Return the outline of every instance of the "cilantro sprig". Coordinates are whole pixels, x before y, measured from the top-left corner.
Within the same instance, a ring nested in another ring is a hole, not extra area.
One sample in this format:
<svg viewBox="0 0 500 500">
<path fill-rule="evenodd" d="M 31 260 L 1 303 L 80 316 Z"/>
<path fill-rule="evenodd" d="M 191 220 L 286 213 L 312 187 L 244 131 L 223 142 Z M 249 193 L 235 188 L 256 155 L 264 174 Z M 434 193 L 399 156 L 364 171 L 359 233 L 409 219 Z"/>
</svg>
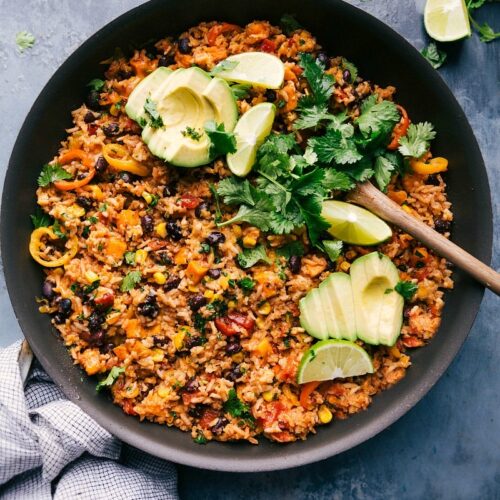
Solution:
<svg viewBox="0 0 500 500">
<path fill-rule="evenodd" d="M 436 69 L 440 68 L 446 60 L 447 56 L 446 52 L 438 49 L 437 45 L 432 41 L 428 46 L 421 50 L 421 53 L 428 62 Z"/>
<path fill-rule="evenodd" d="M 64 180 L 69 179 L 72 177 L 70 173 L 63 169 L 58 163 L 52 165 L 50 164 L 45 164 L 42 169 L 37 181 L 40 187 L 45 187 L 52 183 L 60 180 Z"/>
<path fill-rule="evenodd" d="M 224 411 L 228 413 L 233 417 L 248 421 L 249 423 L 253 423 L 254 419 L 251 413 L 249 406 L 241 401 L 238 397 L 235 389 L 231 388 L 228 393 L 228 398 L 225 402 L 223 406 Z"/>
<path fill-rule="evenodd" d="M 225 131 L 225 127 L 223 123 L 217 124 L 214 120 L 210 120 L 205 123 L 204 129 L 211 142 L 210 149 L 210 155 L 212 159 L 224 154 L 236 152 L 236 138 L 232 132 Z"/>
<path fill-rule="evenodd" d="M 100 381 L 96 386 L 96 391 L 99 392 L 103 389 L 111 387 L 115 383 L 118 378 L 126 369 L 122 367 L 114 366 L 110 371 L 107 376 L 107 377 Z"/>
<path fill-rule="evenodd" d="M 479 24 L 471 15 L 478 9 L 483 6 L 488 2 L 495 1 L 493 0 L 466 0 L 466 4 L 468 11 L 469 18 L 472 25 L 479 35 L 480 41 L 487 43 L 495 40 L 500 38 L 500 32 L 495 32 L 491 26 L 487 22 L 483 22 L 483 24 Z"/>
<path fill-rule="evenodd" d="M 148 121 L 149 125 L 153 128 L 160 128 L 164 126 L 163 120 L 158 111 L 156 103 L 149 97 L 147 97 L 144 106 L 144 110 L 149 120 Z"/>
<path fill-rule="evenodd" d="M 418 285 L 410 281 L 400 281 L 396 284 L 395 289 L 395 291 L 399 293 L 405 300 L 410 300 L 414 295 L 418 289 Z"/>
<path fill-rule="evenodd" d="M 123 292 L 127 292 L 135 288 L 137 284 L 139 284 L 141 280 L 141 272 L 139 271 L 131 271 L 124 277 L 120 286 L 120 290 Z"/>
</svg>

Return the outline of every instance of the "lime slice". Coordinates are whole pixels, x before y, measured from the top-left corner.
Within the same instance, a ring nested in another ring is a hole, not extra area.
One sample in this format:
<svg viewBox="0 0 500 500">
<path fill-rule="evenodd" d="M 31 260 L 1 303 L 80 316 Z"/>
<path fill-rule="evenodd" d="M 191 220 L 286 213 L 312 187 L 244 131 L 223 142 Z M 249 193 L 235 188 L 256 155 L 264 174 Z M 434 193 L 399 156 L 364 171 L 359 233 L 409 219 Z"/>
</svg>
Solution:
<svg viewBox="0 0 500 500">
<path fill-rule="evenodd" d="M 425 28 L 430 37 L 438 41 L 444 42 L 455 41 L 471 35 L 471 31 L 468 13 L 464 0 L 427 0 L 424 12 L 424 22 Z"/>
<path fill-rule="evenodd" d="M 224 60 L 231 69 L 224 70 L 217 73 L 218 77 L 234 82 L 251 84 L 255 86 L 273 89 L 277 89 L 282 85 L 284 78 L 284 65 L 278 57 L 264 52 L 246 52 L 239 54 L 233 55 Z"/>
<path fill-rule="evenodd" d="M 371 359 L 367 352 L 361 347 L 354 342 L 339 340 L 324 340 L 317 343 L 304 353 L 298 369 L 297 380 L 299 384 L 315 381 L 323 381 L 362 375 L 373 372 L 374 371 Z"/>
<path fill-rule="evenodd" d="M 251 170 L 255 162 L 257 149 L 263 142 L 266 137 L 270 134 L 274 120 L 276 109 L 274 105 L 270 103 L 260 103 L 253 107 L 240 117 L 233 131 L 236 137 L 237 145 L 236 153 L 227 154 L 227 162 L 229 167 L 233 174 L 242 177 L 247 175 Z"/>
<path fill-rule="evenodd" d="M 392 236 L 392 232 L 389 226 L 378 217 L 367 210 L 345 202 L 330 200 L 323 202 L 322 215 L 330 225 L 328 232 L 336 238 L 348 243 L 358 245 L 375 245 L 388 239 Z"/>
</svg>

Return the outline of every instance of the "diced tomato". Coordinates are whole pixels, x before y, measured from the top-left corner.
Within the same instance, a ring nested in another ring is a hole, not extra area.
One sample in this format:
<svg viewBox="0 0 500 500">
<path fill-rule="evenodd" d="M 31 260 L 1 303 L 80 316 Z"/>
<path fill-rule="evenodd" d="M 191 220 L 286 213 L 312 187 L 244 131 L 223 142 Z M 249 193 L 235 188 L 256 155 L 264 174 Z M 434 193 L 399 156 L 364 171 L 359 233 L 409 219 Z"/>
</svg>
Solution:
<svg viewBox="0 0 500 500">
<path fill-rule="evenodd" d="M 134 407 L 134 403 L 130 400 L 126 399 L 128 400 L 125 400 L 122 407 L 124 412 L 129 415 L 136 416 L 137 414 L 133 407 Z"/>
<path fill-rule="evenodd" d="M 96 124 L 92 123 L 87 126 L 87 127 L 89 135 L 94 136 L 92 135 L 96 135 L 96 133 L 99 127 Z"/>
<path fill-rule="evenodd" d="M 203 429 L 207 429 L 211 426 L 209 424 L 215 419 L 219 417 L 219 412 L 213 409 L 209 408 L 208 408 L 206 409 L 205 409 L 199 422 L 200 428 L 201 426 Z"/>
<path fill-rule="evenodd" d="M 246 329 L 250 334 L 254 330 L 255 324 L 255 320 L 252 318 L 244 314 L 236 312 L 230 312 L 228 315 L 229 320 Z"/>
<path fill-rule="evenodd" d="M 235 323 L 236 322 L 231 321 L 228 317 L 223 317 L 217 318 L 214 322 L 217 329 L 224 335 L 229 336 L 238 335 L 239 331 Z"/>
<path fill-rule="evenodd" d="M 183 194 L 180 199 L 179 203 L 181 207 L 189 209 L 193 209 L 197 207 L 201 202 L 199 198 L 189 194 Z"/>
<path fill-rule="evenodd" d="M 403 338 L 402 342 L 405 347 L 412 348 L 420 347 L 425 344 L 422 340 L 415 337 L 406 337 L 408 338 Z"/>
<path fill-rule="evenodd" d="M 259 420 L 261 421 L 263 428 L 271 426 L 274 422 L 278 420 L 280 414 L 285 410 L 285 406 L 279 401 L 275 401 L 273 402 L 267 403 L 265 408 L 264 415 Z"/>
<path fill-rule="evenodd" d="M 96 305 L 100 310 L 104 310 L 109 308 L 113 306 L 115 295 L 114 297 L 114 293 L 110 292 L 106 293 L 100 297 L 94 299 L 94 302 Z"/>
<path fill-rule="evenodd" d="M 261 50 L 264 52 L 272 53 L 273 52 L 276 50 L 276 45 L 274 41 L 268 39 L 264 39 L 261 45 Z"/>
</svg>

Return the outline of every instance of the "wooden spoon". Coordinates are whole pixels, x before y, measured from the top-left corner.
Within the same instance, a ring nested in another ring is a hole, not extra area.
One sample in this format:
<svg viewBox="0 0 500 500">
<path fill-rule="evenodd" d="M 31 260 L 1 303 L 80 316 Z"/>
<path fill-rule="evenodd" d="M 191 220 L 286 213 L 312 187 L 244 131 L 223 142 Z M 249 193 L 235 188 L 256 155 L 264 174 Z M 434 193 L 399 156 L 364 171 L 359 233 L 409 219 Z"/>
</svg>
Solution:
<svg viewBox="0 0 500 500">
<path fill-rule="evenodd" d="M 358 185 L 347 197 L 347 201 L 363 206 L 386 221 L 398 227 L 418 240 L 469 274 L 478 281 L 498 295 L 500 295 L 500 274 L 464 250 L 418 219 L 405 212 L 400 206 L 385 195 L 370 182 L 365 182 Z"/>
</svg>

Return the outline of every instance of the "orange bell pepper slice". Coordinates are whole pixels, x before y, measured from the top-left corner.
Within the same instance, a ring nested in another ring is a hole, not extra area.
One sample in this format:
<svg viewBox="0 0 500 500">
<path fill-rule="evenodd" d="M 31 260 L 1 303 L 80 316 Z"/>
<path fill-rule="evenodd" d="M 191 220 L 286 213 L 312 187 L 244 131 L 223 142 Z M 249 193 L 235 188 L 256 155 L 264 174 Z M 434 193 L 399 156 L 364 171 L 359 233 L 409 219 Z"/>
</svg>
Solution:
<svg viewBox="0 0 500 500">
<path fill-rule="evenodd" d="M 302 388 L 299 399 L 300 403 L 303 407 L 307 409 L 309 406 L 309 398 L 310 396 L 317 388 L 322 382 L 320 381 L 314 381 L 304 384 Z"/>
<path fill-rule="evenodd" d="M 413 158 L 410 161 L 410 165 L 413 171 L 418 174 L 423 175 L 430 175 L 442 172 L 447 171 L 448 167 L 448 159 L 441 157 L 435 157 L 426 162 Z"/>
<path fill-rule="evenodd" d="M 392 133 L 392 137 L 391 141 L 387 147 L 388 150 L 396 150 L 399 146 L 399 141 L 402 137 L 406 135 L 408 128 L 410 124 L 410 120 L 406 111 L 401 105 L 396 105 L 397 109 L 401 112 L 401 118 L 400 122 L 396 124 L 394 128 Z"/>
</svg>

